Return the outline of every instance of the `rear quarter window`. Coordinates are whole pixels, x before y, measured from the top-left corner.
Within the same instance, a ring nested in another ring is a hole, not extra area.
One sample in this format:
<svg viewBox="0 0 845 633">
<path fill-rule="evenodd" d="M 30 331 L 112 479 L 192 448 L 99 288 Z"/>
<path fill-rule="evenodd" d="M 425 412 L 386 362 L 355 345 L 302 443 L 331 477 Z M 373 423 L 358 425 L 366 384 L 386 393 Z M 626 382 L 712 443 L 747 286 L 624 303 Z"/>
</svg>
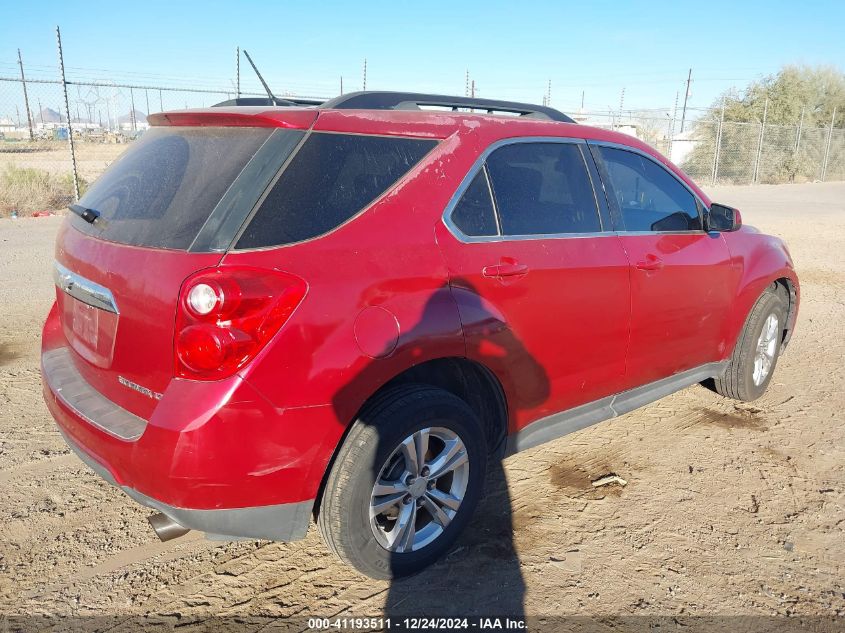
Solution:
<svg viewBox="0 0 845 633">
<path fill-rule="evenodd" d="M 493 203 L 485 169 L 481 169 L 475 177 L 452 212 L 451 219 L 457 228 L 466 236 L 491 236 L 496 235 L 498 231 Z"/>
<path fill-rule="evenodd" d="M 226 191 L 272 132 L 271 128 L 173 127 L 154 127 L 145 133 L 98 179 L 80 200 L 79 205 L 99 211 L 100 216 L 93 225 L 74 215 L 70 219 L 75 228 L 100 238 L 130 245 L 183 250 L 188 248 Z"/>
<path fill-rule="evenodd" d="M 298 242 L 325 234 L 349 220 L 389 189 L 436 145 L 436 140 L 315 132 L 310 135 L 274 184 L 236 244 L 236 249 L 245 249 L 276 246 Z"/>
</svg>

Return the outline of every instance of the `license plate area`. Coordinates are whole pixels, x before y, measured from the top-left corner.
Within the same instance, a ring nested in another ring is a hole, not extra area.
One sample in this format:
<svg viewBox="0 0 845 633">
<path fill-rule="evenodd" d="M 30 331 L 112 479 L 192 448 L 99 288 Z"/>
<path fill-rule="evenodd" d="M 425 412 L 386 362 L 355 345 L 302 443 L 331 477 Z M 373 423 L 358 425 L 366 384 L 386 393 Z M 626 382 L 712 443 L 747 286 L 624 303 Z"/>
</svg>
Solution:
<svg viewBox="0 0 845 633">
<path fill-rule="evenodd" d="M 67 340 L 76 352 L 93 365 L 104 368 L 110 367 L 112 360 L 118 319 L 118 315 L 87 304 L 65 293 L 59 292 L 62 307 L 63 327 Z"/>
<path fill-rule="evenodd" d="M 83 303 L 77 300 L 73 300 L 72 317 L 72 329 L 77 338 L 82 344 L 86 345 L 93 350 L 97 349 L 99 323 L 98 315 L 100 311 L 92 306 Z"/>
</svg>

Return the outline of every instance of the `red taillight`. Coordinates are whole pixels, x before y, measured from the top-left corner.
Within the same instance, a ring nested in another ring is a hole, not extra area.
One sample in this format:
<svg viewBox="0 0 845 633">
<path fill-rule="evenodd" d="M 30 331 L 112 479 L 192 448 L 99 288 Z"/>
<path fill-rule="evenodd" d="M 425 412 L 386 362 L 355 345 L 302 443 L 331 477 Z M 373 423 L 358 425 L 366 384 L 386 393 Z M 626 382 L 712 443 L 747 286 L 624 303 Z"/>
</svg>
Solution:
<svg viewBox="0 0 845 633">
<path fill-rule="evenodd" d="M 285 323 L 305 296 L 307 287 L 302 279 L 286 273 L 248 268 L 223 267 L 197 272 L 185 281 L 180 292 L 175 339 L 176 376 L 204 380 L 215 380 L 230 376 L 254 357 Z"/>
</svg>

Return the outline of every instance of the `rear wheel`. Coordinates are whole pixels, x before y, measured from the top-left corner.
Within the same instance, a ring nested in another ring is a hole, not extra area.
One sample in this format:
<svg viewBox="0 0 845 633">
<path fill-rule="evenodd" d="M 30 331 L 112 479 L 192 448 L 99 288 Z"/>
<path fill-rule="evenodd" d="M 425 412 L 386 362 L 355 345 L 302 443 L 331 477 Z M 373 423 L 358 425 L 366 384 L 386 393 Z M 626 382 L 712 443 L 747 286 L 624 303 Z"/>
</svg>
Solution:
<svg viewBox="0 0 845 633">
<path fill-rule="evenodd" d="M 768 288 L 761 296 L 753 308 L 738 341 L 725 373 L 714 381 L 716 391 L 721 395 L 743 401 L 751 401 L 757 399 L 765 392 L 773 374 L 781 348 L 786 317 L 787 307 L 781 294 L 774 288 Z"/>
<path fill-rule="evenodd" d="M 344 561 L 370 577 L 384 579 L 411 574 L 431 564 L 448 550 L 468 522 L 482 493 L 486 464 L 486 443 L 479 419 L 463 400 L 441 389 L 412 384 L 390 392 L 362 412 L 340 450 L 327 480 L 318 516 L 318 525 L 327 544 Z"/>
</svg>

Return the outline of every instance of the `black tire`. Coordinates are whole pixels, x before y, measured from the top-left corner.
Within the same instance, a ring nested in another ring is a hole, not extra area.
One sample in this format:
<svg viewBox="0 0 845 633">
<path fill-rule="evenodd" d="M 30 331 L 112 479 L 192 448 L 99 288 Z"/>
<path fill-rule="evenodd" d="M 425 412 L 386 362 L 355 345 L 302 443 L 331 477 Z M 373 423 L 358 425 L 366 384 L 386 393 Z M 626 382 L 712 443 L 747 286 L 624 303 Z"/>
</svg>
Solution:
<svg viewBox="0 0 845 633">
<path fill-rule="evenodd" d="M 375 579 L 391 579 L 415 573 L 431 564 L 448 551 L 467 524 L 483 492 L 486 471 L 487 449 L 482 425 L 475 414 L 463 400 L 445 390 L 424 385 L 408 385 L 391 390 L 366 408 L 354 423 L 338 453 L 326 482 L 317 519 L 317 524 L 326 543 L 337 556 L 363 574 Z M 433 541 L 416 550 L 402 553 L 393 552 L 378 542 L 370 521 L 371 496 L 378 473 L 404 440 L 416 432 L 429 427 L 445 428 L 457 435 L 464 444 L 469 464 L 463 500 L 449 523 Z"/>
<path fill-rule="evenodd" d="M 726 370 L 722 376 L 714 379 L 715 390 L 723 396 L 742 401 L 752 401 L 760 397 L 766 390 L 774 372 L 781 349 L 783 334 L 786 323 L 787 305 L 781 293 L 773 286 L 766 289 L 752 308 L 740 335 Z M 768 373 L 759 385 L 754 382 L 755 357 L 758 343 L 764 326 L 770 315 L 774 315 L 778 321 L 774 356 Z"/>
</svg>

